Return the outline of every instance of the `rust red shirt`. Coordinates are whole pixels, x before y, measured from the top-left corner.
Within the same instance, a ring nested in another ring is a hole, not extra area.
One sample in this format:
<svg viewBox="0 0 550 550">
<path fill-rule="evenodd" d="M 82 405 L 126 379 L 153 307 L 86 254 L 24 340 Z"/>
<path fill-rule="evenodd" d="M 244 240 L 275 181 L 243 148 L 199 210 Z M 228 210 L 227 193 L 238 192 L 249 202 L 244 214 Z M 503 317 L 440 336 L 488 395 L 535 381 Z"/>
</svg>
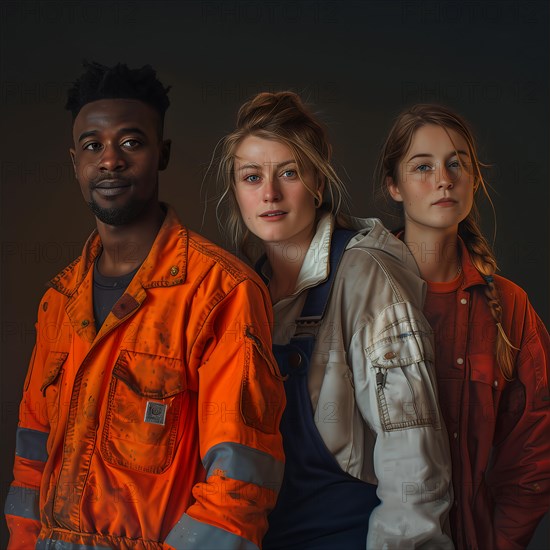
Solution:
<svg viewBox="0 0 550 550">
<path fill-rule="evenodd" d="M 458 549 L 479 550 L 516 550 L 527 546 L 540 519 L 549 508 L 550 496 L 550 401 L 548 379 L 550 356 L 550 340 L 546 329 L 528 301 L 526 293 L 511 281 L 499 276 L 494 277 L 503 309 L 502 325 L 513 345 L 519 349 L 516 353 L 513 381 L 505 381 L 495 356 L 496 325 L 488 307 L 484 292 L 485 281 L 472 263 L 466 248 L 462 243 L 462 273 L 453 281 L 446 283 L 429 283 L 424 312 L 435 333 L 436 365 L 441 408 L 447 427 L 451 447 L 455 501 L 450 515 L 454 541 Z"/>
</svg>

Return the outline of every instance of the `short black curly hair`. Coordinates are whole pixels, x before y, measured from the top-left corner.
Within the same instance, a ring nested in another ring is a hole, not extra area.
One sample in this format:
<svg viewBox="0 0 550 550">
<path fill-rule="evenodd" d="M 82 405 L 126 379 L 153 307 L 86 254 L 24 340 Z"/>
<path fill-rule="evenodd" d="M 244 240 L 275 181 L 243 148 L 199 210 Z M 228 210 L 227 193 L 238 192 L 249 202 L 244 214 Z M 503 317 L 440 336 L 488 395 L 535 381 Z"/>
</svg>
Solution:
<svg viewBox="0 0 550 550">
<path fill-rule="evenodd" d="M 156 72 L 149 64 L 137 69 L 131 69 L 125 64 L 119 63 L 111 67 L 95 62 L 83 61 L 85 72 L 74 82 L 72 87 L 68 90 L 66 107 L 72 114 L 74 120 L 83 106 L 91 102 L 102 99 L 137 99 L 152 106 L 160 115 L 161 123 L 163 123 L 165 113 L 170 104 L 167 94 L 171 86 L 166 87 L 157 79 Z"/>
</svg>

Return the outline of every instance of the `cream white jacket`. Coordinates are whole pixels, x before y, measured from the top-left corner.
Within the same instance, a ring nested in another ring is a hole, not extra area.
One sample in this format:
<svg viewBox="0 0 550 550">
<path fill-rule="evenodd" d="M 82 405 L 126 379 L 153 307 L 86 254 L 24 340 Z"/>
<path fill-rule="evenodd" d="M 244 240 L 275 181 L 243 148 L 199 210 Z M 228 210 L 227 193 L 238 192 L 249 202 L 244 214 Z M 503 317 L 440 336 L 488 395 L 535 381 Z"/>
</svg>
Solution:
<svg viewBox="0 0 550 550">
<path fill-rule="evenodd" d="M 377 494 L 381 502 L 370 517 L 367 549 L 452 549 L 453 545 L 444 528 L 451 503 L 451 462 L 446 433 L 438 407 L 431 330 L 421 311 L 425 294 L 424 284 L 406 246 L 396 238 L 376 219 L 361 220 L 362 229 L 349 243 L 339 266 L 324 320 L 318 330 L 308 381 L 316 425 L 326 445 L 344 471 L 360 479 L 377 485 Z M 296 331 L 295 319 L 299 317 L 309 288 L 326 280 L 329 268 L 328 260 L 333 219 L 328 213 L 320 220 L 300 272 L 295 292 L 274 305 L 275 326 L 273 342 L 277 344 L 287 344 Z M 264 275 L 269 279 L 269 265 L 266 261 L 263 267 Z M 289 259 L 294 251 L 288 249 Z"/>
</svg>

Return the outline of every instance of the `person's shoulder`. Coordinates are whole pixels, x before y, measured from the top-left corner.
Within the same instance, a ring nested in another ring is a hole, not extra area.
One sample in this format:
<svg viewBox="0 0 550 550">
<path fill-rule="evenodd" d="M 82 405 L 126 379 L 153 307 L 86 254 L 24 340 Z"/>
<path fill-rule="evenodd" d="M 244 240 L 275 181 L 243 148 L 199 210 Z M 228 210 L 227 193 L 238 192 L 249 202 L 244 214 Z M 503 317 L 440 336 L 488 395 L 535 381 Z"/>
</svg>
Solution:
<svg viewBox="0 0 550 550">
<path fill-rule="evenodd" d="M 44 284 L 45 289 L 40 300 L 38 308 L 38 322 L 52 318 L 59 319 L 59 310 L 64 310 L 66 304 L 72 293 L 72 281 L 76 269 L 81 261 L 81 257 L 79 257 L 64 268 L 53 278 Z"/>
<path fill-rule="evenodd" d="M 210 269 L 231 279 L 237 284 L 246 280 L 250 280 L 257 284 L 264 286 L 259 277 L 253 270 L 253 269 L 233 254 L 199 234 L 192 230 L 187 229 L 188 233 L 190 255 L 188 268 L 192 270 L 194 261 L 208 264 Z"/>
<path fill-rule="evenodd" d="M 527 305 L 529 302 L 527 292 L 516 283 L 502 276 L 495 274 L 493 277 L 500 296 L 505 299 L 523 303 Z"/>
<path fill-rule="evenodd" d="M 382 265 L 389 265 L 399 269 L 405 269 L 418 276 L 419 275 L 417 265 L 411 252 L 404 242 L 399 239 L 377 218 L 367 218 L 356 220 L 361 223 L 361 228 L 351 240 L 348 250 L 360 250 L 369 254 L 366 257 L 370 256 L 371 261 L 375 261 Z"/>
<path fill-rule="evenodd" d="M 344 255 L 344 261 L 347 269 L 363 272 L 369 278 L 375 277 L 379 280 L 398 285 L 405 285 L 408 289 L 412 285 L 416 292 L 423 284 L 414 258 L 405 244 L 397 238 L 377 219 L 364 220 L 369 222 L 369 229 L 359 232 L 351 241 Z"/>
<path fill-rule="evenodd" d="M 56 296 L 58 300 L 63 298 L 65 299 L 69 298 L 74 292 L 79 279 L 80 264 L 83 260 L 83 256 L 79 256 L 61 270 L 52 278 L 45 285 L 48 289 L 45 294 L 49 296 Z"/>
<path fill-rule="evenodd" d="M 342 294 L 348 297 L 350 308 L 360 310 L 370 311 L 373 316 L 397 304 L 409 304 L 421 310 L 424 297 L 425 282 L 396 257 L 377 248 L 361 247 L 354 246 L 346 250 L 339 267 L 337 276 L 339 289 Z"/>
</svg>

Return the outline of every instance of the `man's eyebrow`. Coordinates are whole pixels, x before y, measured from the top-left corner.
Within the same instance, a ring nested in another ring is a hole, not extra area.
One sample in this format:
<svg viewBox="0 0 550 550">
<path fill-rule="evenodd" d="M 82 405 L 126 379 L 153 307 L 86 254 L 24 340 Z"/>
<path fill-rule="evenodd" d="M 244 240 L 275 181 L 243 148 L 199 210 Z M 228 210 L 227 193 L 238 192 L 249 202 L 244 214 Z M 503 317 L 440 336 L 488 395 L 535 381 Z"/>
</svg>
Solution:
<svg viewBox="0 0 550 550">
<path fill-rule="evenodd" d="M 121 128 L 118 133 L 131 133 L 138 134 L 144 137 L 146 137 L 146 136 L 145 132 L 141 129 L 136 127 L 130 127 L 126 128 Z"/>
<path fill-rule="evenodd" d="M 97 131 L 96 130 L 92 130 L 92 131 L 83 132 L 79 137 L 78 140 L 79 142 L 88 137 L 90 137 L 96 135 Z"/>
<path fill-rule="evenodd" d="M 123 128 L 119 129 L 118 133 L 121 134 L 131 133 L 132 134 L 138 134 L 143 137 L 147 137 L 144 131 L 139 128 L 135 127 L 129 127 L 127 128 Z M 91 130 L 82 133 L 79 137 L 79 142 L 88 137 L 92 137 L 99 133 L 99 130 Z"/>
<path fill-rule="evenodd" d="M 427 153 L 420 153 L 415 155 L 414 155 L 408 159 L 409 162 L 414 159 L 420 157 L 434 158 L 434 155 Z M 456 153 L 457 154 L 464 156 L 469 157 L 469 153 L 463 150 L 457 150 Z"/>
</svg>

